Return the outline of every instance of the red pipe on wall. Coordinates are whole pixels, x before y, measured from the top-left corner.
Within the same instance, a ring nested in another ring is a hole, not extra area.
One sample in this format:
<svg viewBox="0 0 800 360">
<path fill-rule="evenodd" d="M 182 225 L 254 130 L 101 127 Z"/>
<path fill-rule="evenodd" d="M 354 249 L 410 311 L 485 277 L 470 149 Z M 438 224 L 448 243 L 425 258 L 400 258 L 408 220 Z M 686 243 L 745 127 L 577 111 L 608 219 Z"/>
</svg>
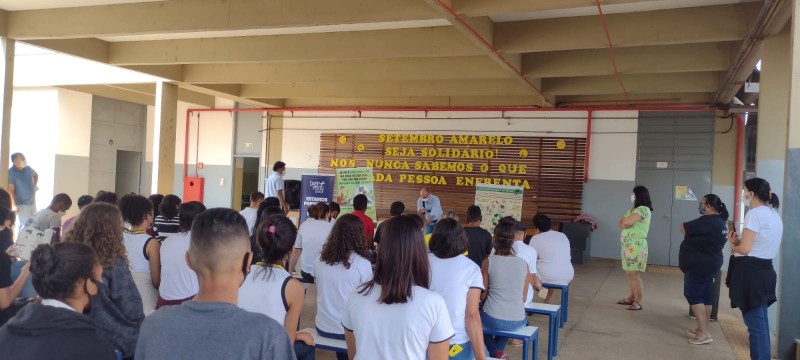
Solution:
<svg viewBox="0 0 800 360">
<path fill-rule="evenodd" d="M 743 117 L 739 114 L 736 114 L 735 117 L 737 121 L 737 142 L 736 155 L 735 178 L 735 182 L 734 197 L 735 201 L 733 218 L 735 223 L 739 223 L 740 211 L 741 191 L 743 180 L 743 151 L 745 131 L 745 126 Z"/>
<path fill-rule="evenodd" d="M 592 122 L 593 110 L 587 110 L 587 124 L 586 141 L 585 160 L 584 179 L 584 183 L 587 183 L 589 179 L 590 153 L 591 142 Z"/>
<path fill-rule="evenodd" d="M 331 112 L 355 112 L 370 111 L 403 112 L 415 111 L 436 112 L 452 111 L 471 112 L 501 111 L 506 112 L 539 112 L 552 111 L 556 112 L 571 111 L 584 111 L 588 112 L 586 161 L 585 166 L 584 182 L 588 182 L 588 171 L 589 165 L 591 125 L 592 112 L 596 111 L 623 110 L 648 111 L 700 111 L 717 110 L 717 107 L 701 106 L 656 106 L 634 107 L 578 107 L 566 108 L 516 107 L 512 106 L 498 107 L 476 107 L 471 107 L 298 107 L 276 108 L 244 108 L 222 109 L 187 109 L 186 116 L 186 128 L 184 161 L 183 168 L 184 178 L 188 177 L 188 162 L 190 119 L 191 113 L 196 112 L 285 112 L 306 111 Z"/>
</svg>

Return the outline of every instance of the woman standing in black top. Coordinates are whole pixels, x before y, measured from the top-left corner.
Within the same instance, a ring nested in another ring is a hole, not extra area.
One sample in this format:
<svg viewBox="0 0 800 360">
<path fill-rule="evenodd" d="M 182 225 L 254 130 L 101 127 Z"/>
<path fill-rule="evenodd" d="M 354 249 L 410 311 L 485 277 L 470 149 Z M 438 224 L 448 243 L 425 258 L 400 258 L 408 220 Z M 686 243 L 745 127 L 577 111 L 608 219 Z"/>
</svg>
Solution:
<svg viewBox="0 0 800 360">
<path fill-rule="evenodd" d="M 679 259 L 679 265 L 684 274 L 684 295 L 690 305 L 699 326 L 693 330 L 687 330 L 687 335 L 691 336 L 689 343 L 696 345 L 709 344 L 713 341 L 708 330 L 708 326 L 713 302 L 713 277 L 720 269 L 723 263 L 722 249 L 727 241 L 727 232 L 726 221 L 729 215 L 725 205 L 716 194 L 707 194 L 701 200 L 698 210 L 702 216 L 694 220 L 682 224 L 680 230 L 685 236 L 680 248 Z"/>
</svg>

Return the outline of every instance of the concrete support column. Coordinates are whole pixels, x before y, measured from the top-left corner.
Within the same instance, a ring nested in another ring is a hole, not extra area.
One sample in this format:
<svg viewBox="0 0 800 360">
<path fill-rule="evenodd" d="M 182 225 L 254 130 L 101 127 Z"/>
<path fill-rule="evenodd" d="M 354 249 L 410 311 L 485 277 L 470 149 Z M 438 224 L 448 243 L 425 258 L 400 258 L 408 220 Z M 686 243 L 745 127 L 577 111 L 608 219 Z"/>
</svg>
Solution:
<svg viewBox="0 0 800 360">
<path fill-rule="evenodd" d="M 762 63 L 761 68 L 758 126 L 756 153 L 756 176 L 767 180 L 776 194 L 783 198 L 786 151 L 786 136 L 788 121 L 791 61 L 791 53 L 786 50 L 790 48 L 791 38 L 789 25 L 777 35 L 763 39 L 761 59 Z M 773 334 L 777 331 L 778 309 L 784 304 L 780 303 L 770 307 L 768 312 L 769 316 L 770 330 Z M 780 253 L 774 260 L 775 269 L 780 277 L 781 257 Z M 779 287 L 779 297 L 782 290 Z"/>
<path fill-rule="evenodd" d="M 158 82 L 156 92 L 155 120 L 154 127 L 153 158 L 153 170 L 152 175 L 153 193 L 169 194 L 174 192 L 175 158 L 177 119 L 178 86 L 170 83 Z"/>
<path fill-rule="evenodd" d="M 15 40 L 6 38 L 0 38 L 0 50 L 2 53 L 0 71 L 0 78 L 2 78 L 2 96 L 0 100 L 2 103 L 2 110 L 0 117 L 2 137 L 0 140 L 0 186 L 6 189 L 8 182 L 8 174 L 7 170 L 10 166 L 10 143 L 11 121 L 11 113 L 13 89 L 13 81 L 15 50 Z"/>
<path fill-rule="evenodd" d="M 800 4 L 795 0 L 791 22 L 791 35 L 787 53 L 790 57 L 790 70 L 785 76 L 790 86 L 787 104 L 788 118 L 788 130 L 786 134 L 785 178 L 782 201 L 784 227 L 781 254 L 786 256 L 785 260 L 781 262 L 779 277 L 779 306 L 777 359 L 795 359 L 800 350 L 795 343 L 795 339 L 800 339 L 800 309 L 796 304 L 800 296 L 800 289 L 797 285 L 797 280 L 800 276 L 800 263 L 796 258 L 800 251 L 800 182 Z"/>
</svg>

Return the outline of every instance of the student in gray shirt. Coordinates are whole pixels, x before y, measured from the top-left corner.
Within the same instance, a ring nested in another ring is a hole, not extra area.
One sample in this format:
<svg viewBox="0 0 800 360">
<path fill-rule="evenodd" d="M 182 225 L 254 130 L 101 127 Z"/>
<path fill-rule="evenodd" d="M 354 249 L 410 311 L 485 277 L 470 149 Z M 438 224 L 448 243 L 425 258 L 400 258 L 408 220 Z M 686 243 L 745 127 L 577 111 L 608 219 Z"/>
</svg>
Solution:
<svg viewBox="0 0 800 360">
<path fill-rule="evenodd" d="M 274 320 L 262 314 L 248 312 L 238 307 L 238 291 L 248 271 L 252 256 L 249 243 L 249 232 L 244 218 L 233 210 L 218 208 L 208 210 L 197 216 L 192 226 L 187 260 L 189 267 L 197 273 L 199 284 L 199 292 L 193 300 L 180 305 L 164 307 L 146 318 L 142 326 L 135 354 L 136 360 L 171 359 L 215 360 L 220 359 L 295 359 L 295 353 L 284 328 Z"/>
</svg>

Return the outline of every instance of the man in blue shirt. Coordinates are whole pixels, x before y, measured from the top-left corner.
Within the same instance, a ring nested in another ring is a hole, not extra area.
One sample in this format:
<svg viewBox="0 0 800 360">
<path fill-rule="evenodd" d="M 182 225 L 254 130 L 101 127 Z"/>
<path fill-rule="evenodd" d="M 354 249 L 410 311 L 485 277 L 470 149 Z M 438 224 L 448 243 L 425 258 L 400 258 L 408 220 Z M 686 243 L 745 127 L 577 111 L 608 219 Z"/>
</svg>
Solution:
<svg viewBox="0 0 800 360">
<path fill-rule="evenodd" d="M 426 235 L 433 232 L 435 226 L 443 212 L 439 198 L 431 193 L 429 187 L 423 187 L 420 191 L 420 196 L 417 201 L 417 212 L 425 221 L 425 225 L 426 225 L 424 233 Z"/>
<path fill-rule="evenodd" d="M 32 168 L 27 165 L 25 156 L 21 153 L 13 153 L 11 159 L 13 165 L 8 171 L 8 190 L 12 198 L 12 207 L 16 209 L 18 216 L 18 223 L 20 231 L 30 218 L 36 214 L 35 194 L 38 189 L 38 175 Z"/>
</svg>

